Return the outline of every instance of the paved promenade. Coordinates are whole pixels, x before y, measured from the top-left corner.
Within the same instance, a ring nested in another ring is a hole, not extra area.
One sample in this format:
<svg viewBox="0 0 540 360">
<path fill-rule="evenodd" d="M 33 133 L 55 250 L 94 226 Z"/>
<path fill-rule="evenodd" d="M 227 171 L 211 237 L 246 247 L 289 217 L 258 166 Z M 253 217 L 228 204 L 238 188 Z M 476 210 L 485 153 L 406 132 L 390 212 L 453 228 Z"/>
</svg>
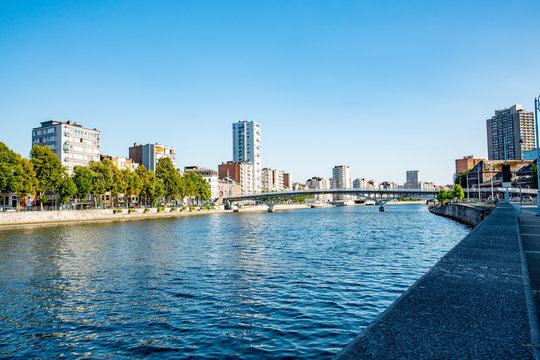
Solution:
<svg viewBox="0 0 540 360">
<path fill-rule="evenodd" d="M 523 250 L 521 244 L 517 213 L 511 205 L 501 204 L 479 225 L 372 323 L 354 340 L 335 357 L 339 359 L 538 359 L 538 324 Z M 536 241 L 539 227 L 532 220 L 521 226 L 523 231 L 534 232 Z"/>
<path fill-rule="evenodd" d="M 528 271 L 530 276 L 531 286 L 534 296 L 537 311 L 537 315 L 540 319 L 540 314 L 537 309 L 540 309 L 540 216 L 536 216 L 536 207 L 522 208 L 519 224 L 523 246 L 528 267 Z"/>
</svg>

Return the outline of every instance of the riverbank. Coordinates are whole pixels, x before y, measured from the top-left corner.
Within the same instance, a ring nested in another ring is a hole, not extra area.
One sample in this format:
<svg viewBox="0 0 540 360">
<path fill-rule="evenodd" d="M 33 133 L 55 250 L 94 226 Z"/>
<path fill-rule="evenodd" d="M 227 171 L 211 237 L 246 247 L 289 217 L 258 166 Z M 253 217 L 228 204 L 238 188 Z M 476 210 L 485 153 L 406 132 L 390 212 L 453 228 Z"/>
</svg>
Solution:
<svg viewBox="0 0 540 360">
<path fill-rule="evenodd" d="M 31 226 L 40 226 L 66 224 L 86 223 L 119 221 L 129 221 L 149 219 L 178 217 L 233 213 L 233 210 L 218 209 L 200 210 L 172 210 L 172 208 L 165 208 L 164 211 L 158 212 L 156 208 L 149 208 L 147 212 L 142 209 L 135 209 L 130 213 L 126 208 L 115 213 L 112 209 L 82 210 L 35 211 L 18 212 L 0 213 L 0 228 L 4 229 Z M 305 208 L 309 208 L 309 205 L 303 204 L 285 204 L 281 205 L 276 205 L 275 209 L 279 211 L 284 210 L 291 210 Z M 268 211 L 267 205 L 259 205 L 257 206 L 246 206 L 238 209 L 238 212 Z"/>
<path fill-rule="evenodd" d="M 234 210 L 217 209 L 205 210 L 174 210 L 165 207 L 164 211 L 158 212 L 156 208 L 149 208 L 147 212 L 142 209 L 136 209 L 131 213 L 126 209 L 120 210 L 121 212 L 114 213 L 113 209 L 81 210 L 36 211 L 12 212 L 0 212 L 0 228 L 4 229 L 31 226 L 39 226 L 67 224 L 120 221 L 129 221 L 150 219 L 220 214 L 268 211 L 268 205 L 257 205 L 253 206 L 243 206 Z M 275 211 L 306 209 L 310 208 L 312 204 L 279 204 L 274 207 Z M 391 201 L 384 206 L 420 204 L 425 204 L 425 201 Z M 370 206 L 363 204 L 356 204 L 348 206 Z"/>
<path fill-rule="evenodd" d="M 473 227 L 475 227 L 479 224 L 492 212 L 495 207 L 493 206 L 484 206 L 464 204 L 439 204 L 434 207 L 430 206 L 429 211 L 437 215 L 444 216 Z"/>
<path fill-rule="evenodd" d="M 528 273 L 520 236 L 516 211 L 511 204 L 499 204 L 496 209 L 378 317 L 335 357 L 340 360 L 367 358 L 373 359 L 410 358 L 532 359 L 538 359 L 539 333 Z"/>
</svg>

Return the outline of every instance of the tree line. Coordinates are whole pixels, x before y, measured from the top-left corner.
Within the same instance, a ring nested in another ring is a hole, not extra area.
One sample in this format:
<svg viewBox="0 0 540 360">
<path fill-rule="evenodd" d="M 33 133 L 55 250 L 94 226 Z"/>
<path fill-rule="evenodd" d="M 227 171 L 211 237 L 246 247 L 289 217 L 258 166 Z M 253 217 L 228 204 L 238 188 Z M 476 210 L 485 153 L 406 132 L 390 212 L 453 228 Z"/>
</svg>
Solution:
<svg viewBox="0 0 540 360">
<path fill-rule="evenodd" d="M 445 203 L 452 200 L 458 199 L 458 200 L 463 198 L 464 194 L 462 186 L 458 184 L 454 184 L 453 190 L 448 191 L 442 188 L 437 196 L 437 200 L 440 202 Z"/>
<path fill-rule="evenodd" d="M 154 206 L 160 201 L 172 202 L 182 200 L 187 197 L 207 200 L 211 198 L 210 186 L 201 175 L 191 172 L 187 172 L 182 176 L 174 167 L 170 158 L 162 158 L 157 162 L 155 171 L 149 171 L 142 165 L 131 171 L 127 169 L 119 170 L 108 157 L 98 161 L 91 161 L 88 166 L 75 166 L 73 175 L 69 176 L 66 168 L 48 146 L 33 145 L 30 154 L 30 161 L 24 158 L 0 142 L 0 193 L 17 193 L 21 199 L 35 194 L 40 201 L 41 207 L 48 201 L 47 194 L 57 194 L 58 203 L 65 204 L 76 198 L 85 201 L 91 194 L 95 206 L 99 206 L 101 195 L 110 194 L 114 206 L 118 205 L 120 193 L 126 196 L 129 202 L 134 195 L 138 197 L 137 205 Z"/>
</svg>

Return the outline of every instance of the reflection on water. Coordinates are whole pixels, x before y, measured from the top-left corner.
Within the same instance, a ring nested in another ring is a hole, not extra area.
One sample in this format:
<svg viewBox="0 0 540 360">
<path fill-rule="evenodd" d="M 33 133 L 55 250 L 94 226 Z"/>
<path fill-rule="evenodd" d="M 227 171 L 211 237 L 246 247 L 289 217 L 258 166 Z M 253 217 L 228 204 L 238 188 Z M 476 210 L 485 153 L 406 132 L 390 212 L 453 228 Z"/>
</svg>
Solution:
<svg viewBox="0 0 540 360">
<path fill-rule="evenodd" d="M 387 206 L 386 213 L 379 213 L 375 207 L 349 207 L 260 213 L 228 214 L 172 219 L 157 219 L 133 222 L 71 225 L 1 231 L 0 240 L 0 357 L 51 358 L 57 356 L 76 358 L 124 357 L 223 358 L 281 358 L 285 357 L 330 358 L 346 344 L 468 232 L 466 228 L 447 219 L 429 214 L 424 206 Z"/>
</svg>

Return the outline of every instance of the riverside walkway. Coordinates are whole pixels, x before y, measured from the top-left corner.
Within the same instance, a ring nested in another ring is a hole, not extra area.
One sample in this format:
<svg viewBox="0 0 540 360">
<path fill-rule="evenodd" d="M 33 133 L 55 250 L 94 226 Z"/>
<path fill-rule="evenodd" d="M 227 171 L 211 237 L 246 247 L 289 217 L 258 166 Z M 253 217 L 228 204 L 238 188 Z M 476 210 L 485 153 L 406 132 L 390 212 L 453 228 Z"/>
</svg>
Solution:
<svg viewBox="0 0 540 360">
<path fill-rule="evenodd" d="M 512 205 L 500 204 L 491 214 L 460 242 L 337 355 L 336 359 L 473 359 L 539 359 L 539 342 L 538 324 L 518 222 L 518 213 Z M 522 213 L 522 231 L 533 232 L 535 244 L 540 244 L 539 230 L 540 222 L 536 218 L 525 221 Z M 540 251 L 533 254 L 540 259 Z"/>
</svg>

